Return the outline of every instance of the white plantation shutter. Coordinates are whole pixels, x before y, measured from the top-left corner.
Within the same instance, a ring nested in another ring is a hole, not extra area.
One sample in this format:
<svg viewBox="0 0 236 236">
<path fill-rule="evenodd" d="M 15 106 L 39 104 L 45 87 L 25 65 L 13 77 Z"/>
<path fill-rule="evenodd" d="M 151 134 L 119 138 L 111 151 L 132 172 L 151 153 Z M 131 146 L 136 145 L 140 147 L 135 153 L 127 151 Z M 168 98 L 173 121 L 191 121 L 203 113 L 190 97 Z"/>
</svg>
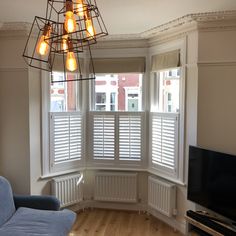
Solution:
<svg viewBox="0 0 236 236">
<path fill-rule="evenodd" d="M 76 160 L 80 160 L 82 155 L 82 115 L 79 113 L 59 112 L 61 113 L 50 113 L 50 143 L 51 157 L 52 163 L 57 164 L 70 161 Z"/>
<path fill-rule="evenodd" d="M 129 164 L 137 161 L 141 163 L 143 147 L 143 129 L 145 113 L 143 112 L 94 112 L 90 112 L 90 120 L 92 123 L 91 127 L 92 127 L 91 135 L 93 138 L 93 146 L 92 155 L 93 159 L 97 160 L 114 162 L 118 163 L 119 161 L 123 163 L 121 164 L 128 163 L 130 160 Z"/>
<path fill-rule="evenodd" d="M 96 159 L 114 159 L 115 155 L 115 116 L 113 115 L 93 115 L 93 157 Z"/>
<path fill-rule="evenodd" d="M 175 171 L 177 163 L 178 153 L 178 122 L 179 124 L 178 118 L 179 114 L 167 113 L 151 113 L 151 128 L 152 136 L 151 146 L 152 160 L 152 164 L 162 167 L 166 168 L 172 171 Z"/>
<path fill-rule="evenodd" d="M 143 116 L 141 115 L 120 115 L 119 118 L 119 159 L 122 160 L 141 160 L 142 132 L 142 122 Z"/>
</svg>

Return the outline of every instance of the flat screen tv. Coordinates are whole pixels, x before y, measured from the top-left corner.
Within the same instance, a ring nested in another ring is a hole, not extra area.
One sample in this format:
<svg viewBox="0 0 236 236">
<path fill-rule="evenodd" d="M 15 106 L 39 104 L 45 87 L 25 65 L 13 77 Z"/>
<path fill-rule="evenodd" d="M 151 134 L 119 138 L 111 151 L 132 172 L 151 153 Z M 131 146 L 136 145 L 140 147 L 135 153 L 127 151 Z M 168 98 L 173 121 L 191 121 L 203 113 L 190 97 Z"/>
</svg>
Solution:
<svg viewBox="0 0 236 236">
<path fill-rule="evenodd" d="M 190 146 L 189 149 L 189 162 L 188 185 L 188 199 L 196 203 L 214 211 L 230 219 L 236 223 L 236 156 L 218 152 L 204 149 L 198 147 Z"/>
</svg>

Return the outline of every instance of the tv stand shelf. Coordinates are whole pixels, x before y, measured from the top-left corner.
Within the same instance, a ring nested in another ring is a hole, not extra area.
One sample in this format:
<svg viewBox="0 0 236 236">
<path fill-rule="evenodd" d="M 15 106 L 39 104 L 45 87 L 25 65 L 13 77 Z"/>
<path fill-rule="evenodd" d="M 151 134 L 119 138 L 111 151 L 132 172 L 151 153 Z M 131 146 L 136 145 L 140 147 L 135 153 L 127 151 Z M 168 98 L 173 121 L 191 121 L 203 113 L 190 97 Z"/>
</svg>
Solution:
<svg viewBox="0 0 236 236">
<path fill-rule="evenodd" d="M 205 225 L 187 216 L 185 216 L 186 220 L 188 224 L 188 229 L 189 235 L 192 235 L 192 226 L 194 226 L 209 234 L 213 236 L 224 236 L 224 235 Z"/>
<path fill-rule="evenodd" d="M 193 232 L 199 233 L 197 235 L 202 235 L 206 236 L 210 235 L 215 236 L 236 236 L 236 231 L 229 226 L 210 218 L 206 216 L 193 211 L 187 211 L 187 215 L 185 217 L 188 224 L 186 225 L 188 225 L 187 229 L 189 234 L 187 235 L 195 235 L 197 234 L 193 234 Z"/>
</svg>

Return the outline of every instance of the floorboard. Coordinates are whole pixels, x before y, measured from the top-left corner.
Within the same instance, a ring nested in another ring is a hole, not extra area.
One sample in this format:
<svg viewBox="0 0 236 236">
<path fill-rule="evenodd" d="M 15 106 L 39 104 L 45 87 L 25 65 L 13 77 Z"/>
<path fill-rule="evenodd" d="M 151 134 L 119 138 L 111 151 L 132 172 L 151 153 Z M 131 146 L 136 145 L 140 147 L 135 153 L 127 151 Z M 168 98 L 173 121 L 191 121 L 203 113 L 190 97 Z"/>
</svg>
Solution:
<svg viewBox="0 0 236 236">
<path fill-rule="evenodd" d="M 96 209 L 92 210 L 88 210 L 81 212 L 77 214 L 77 219 L 69 236 L 182 236 L 182 234 L 174 231 L 174 229 L 157 219 L 151 216 L 144 214 L 140 214 L 137 212 L 122 211 L 114 210 L 109 210 Z"/>
</svg>

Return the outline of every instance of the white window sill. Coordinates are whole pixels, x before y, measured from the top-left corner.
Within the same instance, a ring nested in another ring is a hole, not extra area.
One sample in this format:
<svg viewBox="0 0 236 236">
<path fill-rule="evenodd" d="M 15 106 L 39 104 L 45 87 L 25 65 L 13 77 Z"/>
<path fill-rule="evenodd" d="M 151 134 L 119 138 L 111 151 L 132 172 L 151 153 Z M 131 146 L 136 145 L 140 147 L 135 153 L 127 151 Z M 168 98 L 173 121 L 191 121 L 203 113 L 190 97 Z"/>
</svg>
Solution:
<svg viewBox="0 0 236 236">
<path fill-rule="evenodd" d="M 91 167 L 86 167 L 74 169 L 72 170 L 64 171 L 53 173 L 46 174 L 41 176 L 40 179 L 43 180 L 48 179 L 59 176 L 63 175 L 70 174 L 87 170 L 101 170 L 120 171 L 127 171 L 134 172 L 132 171 L 141 172 L 146 172 L 148 173 L 164 179 L 171 182 L 184 187 L 186 186 L 186 183 L 178 179 L 177 179 L 170 177 L 167 176 L 159 172 L 157 171 L 159 170 L 154 170 L 150 168 L 149 169 L 145 168 L 141 168 L 123 167 L 111 167 L 107 166 L 103 167 L 97 167 L 89 166 Z"/>
<path fill-rule="evenodd" d="M 77 172 L 83 171 L 87 168 L 82 167 L 84 168 L 71 169 L 73 170 L 71 170 L 58 172 L 46 174 L 41 176 L 40 179 L 42 180 L 51 178 L 63 175 L 70 174 Z"/>
<path fill-rule="evenodd" d="M 154 170 L 150 168 L 147 170 L 146 171 L 150 174 L 152 174 L 156 176 L 164 179 L 173 183 L 177 184 L 177 185 L 185 187 L 186 185 L 187 184 L 183 181 L 179 179 L 165 175 L 159 172 L 157 171 L 159 170 Z"/>
<path fill-rule="evenodd" d="M 87 167 L 86 170 L 109 170 L 113 171 L 111 170 L 116 171 L 133 171 L 142 172 L 146 172 L 147 170 L 148 169 L 140 168 L 124 167 L 119 167 L 121 168 L 117 167 Z"/>
</svg>

